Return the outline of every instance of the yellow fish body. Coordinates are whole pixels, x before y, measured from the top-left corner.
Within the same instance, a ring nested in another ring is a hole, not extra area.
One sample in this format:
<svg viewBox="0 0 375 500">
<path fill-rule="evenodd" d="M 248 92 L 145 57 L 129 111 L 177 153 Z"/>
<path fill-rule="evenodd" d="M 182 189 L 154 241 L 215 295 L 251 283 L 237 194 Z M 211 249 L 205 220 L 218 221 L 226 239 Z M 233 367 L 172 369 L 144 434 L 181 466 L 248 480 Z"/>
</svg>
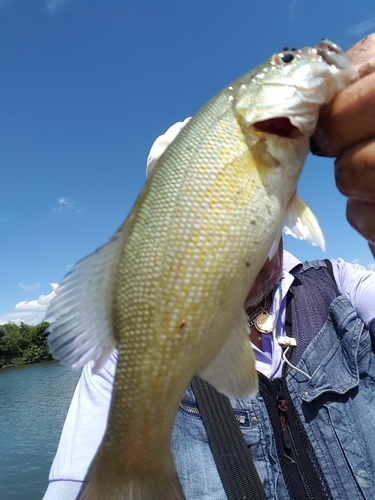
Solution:
<svg viewBox="0 0 375 500">
<path fill-rule="evenodd" d="M 314 48 L 282 52 L 229 85 L 208 102 L 188 123 L 158 161 L 128 218 L 109 243 L 78 263 L 64 279 L 48 312 L 57 319 L 49 328 L 49 343 L 52 355 L 77 369 L 94 359 L 96 371 L 102 366 L 114 348 L 118 347 L 118 363 L 106 433 L 86 477 L 79 500 L 137 499 L 184 499 L 174 466 L 170 445 L 171 432 L 180 400 L 190 380 L 196 373 L 227 395 L 245 397 L 256 394 L 257 379 L 243 304 L 255 278 L 268 255 L 274 251 L 289 207 L 293 209 L 297 182 L 309 147 L 309 139 L 315 128 L 320 106 L 358 77 L 339 47 L 322 41 Z M 298 230 L 303 214 L 297 213 L 293 219 Z M 321 234 L 313 229 L 311 239 L 321 240 Z"/>
</svg>

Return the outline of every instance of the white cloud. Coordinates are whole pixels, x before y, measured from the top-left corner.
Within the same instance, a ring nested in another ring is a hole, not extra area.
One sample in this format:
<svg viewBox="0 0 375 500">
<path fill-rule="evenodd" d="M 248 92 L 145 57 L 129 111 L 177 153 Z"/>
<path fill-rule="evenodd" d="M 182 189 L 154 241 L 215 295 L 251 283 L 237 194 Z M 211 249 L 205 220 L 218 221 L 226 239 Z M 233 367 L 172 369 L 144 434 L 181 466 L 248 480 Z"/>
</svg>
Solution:
<svg viewBox="0 0 375 500">
<path fill-rule="evenodd" d="M 60 198 L 58 200 L 59 205 L 63 207 L 72 208 L 72 207 L 74 204 L 74 202 L 71 202 L 71 201 L 64 197 Z"/>
<path fill-rule="evenodd" d="M 76 203 L 68 198 L 69 197 L 61 197 L 57 199 L 57 207 L 53 208 L 53 212 L 55 213 L 59 213 L 67 211 L 73 211 L 77 214 L 81 212 L 81 209 L 76 207 Z"/>
<path fill-rule="evenodd" d="M 356 258 L 351 261 L 352 264 L 357 264 L 362 266 L 369 270 L 374 270 L 375 272 L 375 262 L 367 264 L 368 265 L 361 264 L 361 260 L 360 258 Z"/>
<path fill-rule="evenodd" d="M 34 325 L 39 323 L 44 320 L 46 311 L 51 301 L 56 296 L 56 291 L 59 286 L 57 283 L 51 283 L 52 291 L 47 295 L 40 295 L 38 299 L 27 301 L 22 301 L 16 304 L 12 312 L 0 316 L 0 325 L 9 322 L 19 323 L 23 322 L 27 324 Z"/>
<path fill-rule="evenodd" d="M 40 287 L 40 283 L 28 284 L 21 282 L 19 284 L 18 282 L 18 287 L 25 290 L 35 290 L 39 288 Z"/>
<path fill-rule="evenodd" d="M 373 18 L 363 21 L 349 28 L 348 28 L 347 32 L 351 35 L 358 37 L 367 34 L 369 34 L 375 26 L 375 19 L 373 16 Z"/>
</svg>

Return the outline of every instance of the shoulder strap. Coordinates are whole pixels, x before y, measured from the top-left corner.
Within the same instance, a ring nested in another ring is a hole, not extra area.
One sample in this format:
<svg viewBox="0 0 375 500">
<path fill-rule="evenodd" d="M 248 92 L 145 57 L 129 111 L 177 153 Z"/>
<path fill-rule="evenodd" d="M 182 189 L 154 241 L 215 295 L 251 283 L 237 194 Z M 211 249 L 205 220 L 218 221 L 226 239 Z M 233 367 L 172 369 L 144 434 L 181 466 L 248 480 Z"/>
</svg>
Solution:
<svg viewBox="0 0 375 500">
<path fill-rule="evenodd" d="M 328 272 L 331 277 L 335 287 L 336 295 L 338 296 L 342 294 L 338 288 L 336 280 L 334 275 L 332 263 L 329 259 L 324 259 L 324 261 L 327 267 Z"/>
<path fill-rule="evenodd" d="M 245 441 L 238 424 L 228 398 L 217 391 L 209 384 L 196 376 L 191 383 L 195 395 L 198 408 L 201 414 L 208 437 L 209 444 L 225 491 L 229 500 L 267 500 L 261 481 L 255 467 L 250 450 Z"/>
</svg>

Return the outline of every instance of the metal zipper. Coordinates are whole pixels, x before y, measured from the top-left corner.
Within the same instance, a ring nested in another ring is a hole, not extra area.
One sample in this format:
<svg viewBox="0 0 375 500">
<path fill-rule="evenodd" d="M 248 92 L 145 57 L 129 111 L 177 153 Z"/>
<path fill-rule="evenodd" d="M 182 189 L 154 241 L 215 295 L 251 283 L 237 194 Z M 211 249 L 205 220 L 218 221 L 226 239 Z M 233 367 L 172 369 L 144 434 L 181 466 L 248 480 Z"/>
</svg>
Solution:
<svg viewBox="0 0 375 500">
<path fill-rule="evenodd" d="M 291 497 L 294 498 L 309 500 L 315 500 L 332 499 L 328 487 L 325 489 L 325 481 L 322 481 L 321 477 L 316 475 L 316 471 L 310 458 L 304 448 L 303 442 L 299 435 L 298 425 L 295 420 L 293 404 L 289 394 L 285 379 L 274 379 L 270 380 L 261 373 L 259 376 L 259 389 L 262 396 L 272 425 L 276 448 L 280 463 L 282 474 L 285 479 L 287 488 Z"/>
<path fill-rule="evenodd" d="M 299 456 L 297 450 L 296 446 L 290 426 L 288 421 L 286 421 L 287 430 L 291 441 L 292 447 L 292 456 L 296 464 L 299 476 L 300 476 L 302 484 L 308 499 L 314 500 L 314 495 L 310 487 L 310 485 L 307 479 Z"/>
<path fill-rule="evenodd" d="M 314 495 L 312 491 L 301 462 L 293 435 L 293 433 L 288 420 L 288 412 L 287 414 L 288 406 L 283 393 L 283 387 L 281 381 L 275 379 L 272 381 L 276 391 L 276 397 L 279 416 L 279 422 L 281 429 L 283 442 L 285 450 L 292 458 L 296 465 L 297 471 L 301 481 L 302 486 L 305 492 L 306 496 L 309 500 L 314 500 Z"/>
<path fill-rule="evenodd" d="M 182 403 L 180 403 L 179 406 L 182 410 L 188 413 L 196 415 L 200 415 L 200 413 L 197 407 L 195 407 L 187 406 Z M 241 424 L 245 424 L 246 420 L 246 419 L 244 416 L 235 414 L 235 417 L 237 421 Z"/>
</svg>

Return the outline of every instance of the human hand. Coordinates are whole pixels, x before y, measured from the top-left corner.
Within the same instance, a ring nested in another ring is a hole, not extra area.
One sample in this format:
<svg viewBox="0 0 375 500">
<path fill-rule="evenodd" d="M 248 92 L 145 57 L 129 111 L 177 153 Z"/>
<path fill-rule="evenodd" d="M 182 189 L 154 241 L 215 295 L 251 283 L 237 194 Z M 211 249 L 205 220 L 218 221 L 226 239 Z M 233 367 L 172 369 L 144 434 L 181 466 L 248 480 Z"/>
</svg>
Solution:
<svg viewBox="0 0 375 500">
<path fill-rule="evenodd" d="M 347 216 L 349 223 L 368 240 L 371 251 L 375 257 L 375 33 L 363 39 L 348 50 L 347 54 L 353 61 L 362 78 L 340 93 L 331 104 L 322 110 L 316 131 L 311 142 L 312 153 L 324 156 L 336 156 L 335 169 L 336 182 L 339 190 L 348 197 Z"/>
</svg>

